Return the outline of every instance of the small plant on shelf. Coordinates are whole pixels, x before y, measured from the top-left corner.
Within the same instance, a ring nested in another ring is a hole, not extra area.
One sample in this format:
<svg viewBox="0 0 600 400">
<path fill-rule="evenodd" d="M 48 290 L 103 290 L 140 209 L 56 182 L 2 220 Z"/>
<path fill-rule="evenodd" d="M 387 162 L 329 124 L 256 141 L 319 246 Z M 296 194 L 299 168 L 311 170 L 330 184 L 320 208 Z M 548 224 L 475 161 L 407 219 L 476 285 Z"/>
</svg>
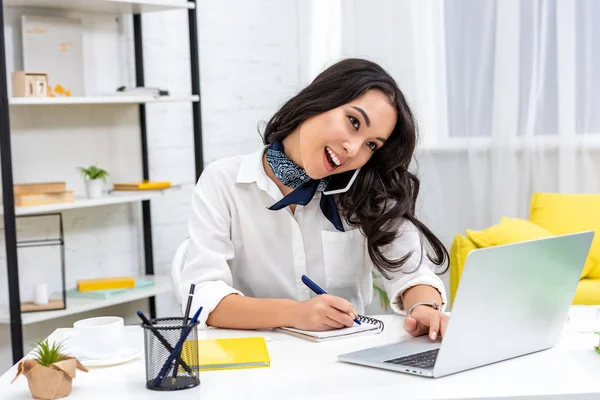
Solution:
<svg viewBox="0 0 600 400">
<path fill-rule="evenodd" d="M 85 180 L 87 196 L 90 198 L 96 198 L 101 197 L 102 193 L 102 187 L 103 182 L 106 182 L 106 177 L 110 175 L 107 171 L 94 165 L 87 168 L 81 167 L 78 168 Z"/>
</svg>

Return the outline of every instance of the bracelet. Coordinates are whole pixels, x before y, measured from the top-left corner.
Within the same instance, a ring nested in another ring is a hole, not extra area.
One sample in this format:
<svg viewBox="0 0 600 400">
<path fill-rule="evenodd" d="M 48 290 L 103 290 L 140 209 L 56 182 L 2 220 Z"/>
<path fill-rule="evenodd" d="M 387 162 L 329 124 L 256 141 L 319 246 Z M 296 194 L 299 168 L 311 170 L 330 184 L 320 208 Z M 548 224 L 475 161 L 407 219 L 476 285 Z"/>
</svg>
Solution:
<svg viewBox="0 0 600 400">
<path fill-rule="evenodd" d="M 431 307 L 438 311 L 442 309 L 441 308 L 436 302 L 418 302 L 411 307 L 407 315 L 410 317 L 414 309 L 419 306 L 423 305 Z"/>
</svg>

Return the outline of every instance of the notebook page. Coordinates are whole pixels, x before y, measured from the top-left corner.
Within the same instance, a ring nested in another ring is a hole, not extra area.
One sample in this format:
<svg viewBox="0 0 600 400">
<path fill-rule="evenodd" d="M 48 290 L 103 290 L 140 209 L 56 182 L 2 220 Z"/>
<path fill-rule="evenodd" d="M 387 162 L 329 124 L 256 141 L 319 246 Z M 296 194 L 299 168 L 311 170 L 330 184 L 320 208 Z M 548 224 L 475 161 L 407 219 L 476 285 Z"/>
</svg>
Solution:
<svg viewBox="0 0 600 400">
<path fill-rule="evenodd" d="M 355 324 L 353 326 L 344 328 L 331 330 L 327 331 L 310 331 L 293 328 L 284 327 L 279 329 L 295 332 L 320 339 L 325 339 L 335 337 L 343 336 L 347 336 L 365 331 L 376 330 L 379 328 L 377 325 L 366 323 L 362 323 L 361 325 Z"/>
</svg>

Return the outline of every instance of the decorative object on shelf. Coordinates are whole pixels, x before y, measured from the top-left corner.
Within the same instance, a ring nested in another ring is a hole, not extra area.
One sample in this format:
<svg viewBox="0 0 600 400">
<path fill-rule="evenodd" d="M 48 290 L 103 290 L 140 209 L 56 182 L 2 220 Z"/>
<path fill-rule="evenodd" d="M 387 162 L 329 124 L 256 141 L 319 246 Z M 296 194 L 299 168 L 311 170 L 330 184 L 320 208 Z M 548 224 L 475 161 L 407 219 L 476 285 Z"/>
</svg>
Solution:
<svg viewBox="0 0 600 400">
<path fill-rule="evenodd" d="M 52 97 L 59 96 L 85 96 L 82 35 L 83 28 L 81 19 L 57 17 L 22 15 L 23 62 L 24 70 L 35 71 L 39 70 L 48 72 L 48 96 Z"/>
<path fill-rule="evenodd" d="M 71 393 L 72 389 L 73 378 L 75 378 L 77 369 L 85 372 L 89 371 L 75 358 L 64 354 L 62 343 L 49 343 L 47 338 L 38 342 L 34 351 L 35 358 L 21 361 L 18 365 L 18 369 L 17 374 L 11 383 L 13 383 L 20 375 L 24 375 L 27 379 L 29 388 L 32 396 L 37 399 L 46 399 L 50 400 L 62 398 L 67 396 Z"/>
<path fill-rule="evenodd" d="M 81 167 L 78 168 L 85 180 L 86 187 L 86 191 L 88 198 L 97 198 L 102 196 L 102 186 L 105 181 L 106 183 L 106 178 L 109 174 L 106 170 L 99 168 L 94 165 L 87 168 Z"/>
<path fill-rule="evenodd" d="M 154 182 L 145 180 L 140 182 L 124 183 L 117 183 L 113 184 L 113 190 L 117 191 L 146 190 L 157 190 L 166 189 L 171 187 L 171 183 L 168 181 L 158 181 Z"/>
<path fill-rule="evenodd" d="M 66 190 L 66 184 L 63 182 L 47 182 L 45 183 L 38 183 L 18 184 L 13 186 L 15 206 L 22 206 L 20 207 L 30 206 L 61 203 L 74 202 L 74 196 L 73 191 Z"/>
<path fill-rule="evenodd" d="M 53 213 L 49 214 L 40 214 L 23 216 L 19 216 L 18 219 L 27 218 L 39 218 L 58 217 L 58 237 L 52 238 L 28 240 L 17 240 L 16 248 L 26 248 L 49 247 L 60 246 L 60 260 L 61 264 L 60 273 L 61 289 L 59 298 L 50 294 L 49 287 L 45 282 L 42 287 L 34 286 L 33 301 L 25 302 L 20 302 L 20 309 L 21 313 L 58 310 L 65 310 L 67 305 L 66 296 L 65 269 L 64 234 L 62 213 Z"/>
<path fill-rule="evenodd" d="M 111 96 L 117 95 L 138 96 L 151 96 L 156 97 L 169 96 L 168 90 L 163 89 L 155 87 L 136 87 L 122 86 L 118 88 L 115 92 L 105 94 Z"/>
<path fill-rule="evenodd" d="M 56 84 L 53 89 L 51 86 L 48 89 L 48 97 L 70 97 L 71 95 L 71 91 L 66 89 L 61 85 L 60 84 Z"/>
<path fill-rule="evenodd" d="M 34 304 L 39 305 L 44 305 L 49 303 L 48 291 L 48 287 L 47 283 L 39 283 L 34 286 Z"/>
<path fill-rule="evenodd" d="M 48 97 L 48 74 L 44 72 L 37 72 L 15 71 L 11 73 L 12 87 L 12 97 Z"/>
</svg>

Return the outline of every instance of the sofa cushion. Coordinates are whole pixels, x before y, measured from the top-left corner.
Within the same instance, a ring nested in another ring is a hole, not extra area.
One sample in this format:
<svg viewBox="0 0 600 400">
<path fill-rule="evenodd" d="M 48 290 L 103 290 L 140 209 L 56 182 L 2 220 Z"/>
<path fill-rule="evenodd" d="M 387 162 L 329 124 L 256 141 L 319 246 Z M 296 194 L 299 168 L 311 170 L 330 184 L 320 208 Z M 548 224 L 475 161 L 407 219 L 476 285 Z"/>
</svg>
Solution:
<svg viewBox="0 0 600 400">
<path fill-rule="evenodd" d="M 469 253 L 477 248 L 475 244 L 465 236 L 459 234 L 455 236 L 450 249 L 450 298 L 452 303 L 455 296 L 465 263 L 467 257 Z"/>
<path fill-rule="evenodd" d="M 483 248 L 531 240 L 553 236 L 551 232 L 527 220 L 516 218 L 502 217 L 501 221 L 497 224 L 480 231 L 474 230 L 466 230 L 467 237 L 478 247 Z"/>
<path fill-rule="evenodd" d="M 530 205 L 530 221 L 551 232 L 556 235 L 566 234 L 592 230 L 595 234 L 582 274 L 582 278 L 600 278 L 600 268 L 597 263 L 600 259 L 600 195 L 545 193 L 535 193 L 532 197 Z"/>
<path fill-rule="evenodd" d="M 600 279 L 582 279 L 579 283 L 573 300 L 573 304 L 590 305 L 600 305 Z"/>
</svg>

